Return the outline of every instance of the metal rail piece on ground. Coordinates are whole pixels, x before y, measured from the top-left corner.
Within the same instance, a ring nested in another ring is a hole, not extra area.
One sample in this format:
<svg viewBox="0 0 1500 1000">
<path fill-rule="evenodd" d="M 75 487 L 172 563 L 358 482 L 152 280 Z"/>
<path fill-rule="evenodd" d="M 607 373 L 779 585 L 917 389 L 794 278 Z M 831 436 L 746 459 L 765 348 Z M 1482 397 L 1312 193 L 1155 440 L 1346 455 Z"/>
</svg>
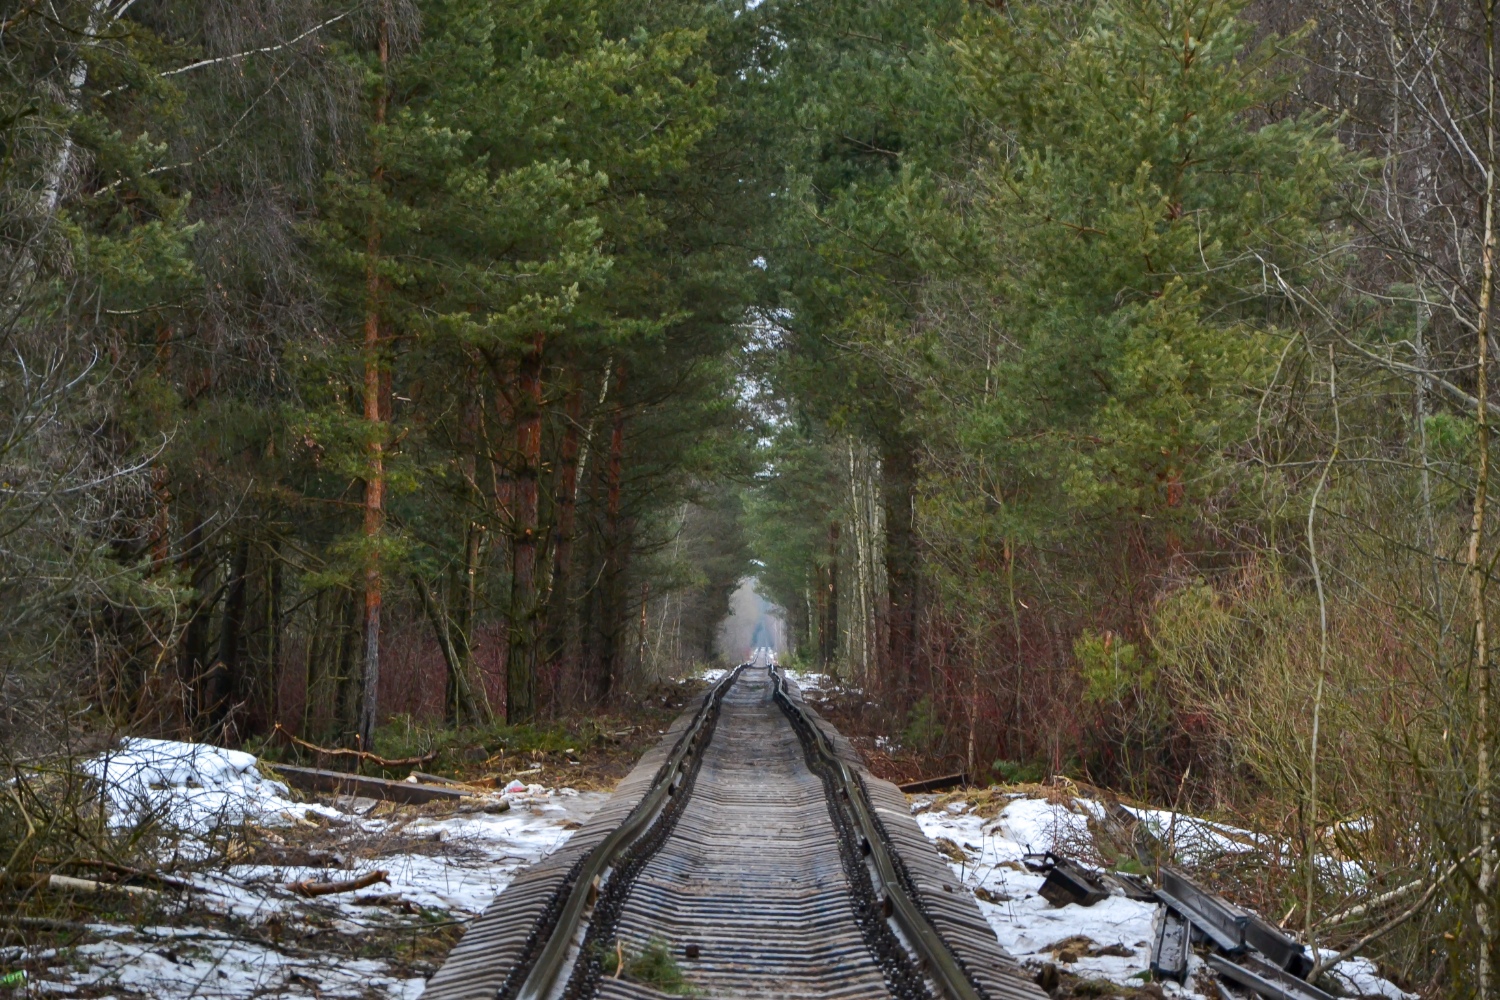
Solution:
<svg viewBox="0 0 1500 1000">
<path fill-rule="evenodd" d="M 559 917 L 544 946 L 516 994 L 518 1000 L 546 1000 L 567 963 L 568 955 L 598 887 L 596 881 L 606 873 L 622 853 L 649 831 L 669 797 L 673 795 L 689 756 L 702 756 L 698 744 L 708 721 L 716 713 L 724 695 L 749 663 L 740 665 L 720 679 L 706 697 L 693 721 L 684 732 L 650 788 L 625 820 L 584 859 Z"/>
<path fill-rule="evenodd" d="M 1313 963 L 1302 945 L 1256 914 L 1235 905 L 1198 885 L 1178 869 L 1163 864 L 1160 868 L 1161 888 L 1157 893 L 1159 899 L 1188 919 L 1201 933 L 1228 955 L 1238 955 L 1251 948 L 1263 955 L 1279 968 L 1301 979 L 1311 970 Z"/>
<path fill-rule="evenodd" d="M 1150 969 L 1154 980 L 1171 979 L 1183 984 L 1187 976 L 1189 955 L 1191 951 L 1190 926 L 1185 918 L 1170 907 L 1164 906 L 1159 908 L 1151 952 Z"/>
<path fill-rule="evenodd" d="M 1335 1000 L 1331 995 L 1253 954 L 1247 954 L 1235 960 L 1216 954 L 1209 954 L 1206 962 L 1222 977 L 1247 988 L 1268 1000 Z"/>
<path fill-rule="evenodd" d="M 812 733 L 817 752 L 832 770 L 840 787 L 840 801 L 846 804 L 856 827 L 861 835 L 891 908 L 891 915 L 917 953 L 927 971 L 951 1000 L 985 1000 L 984 994 L 978 989 L 914 898 L 906 890 L 865 790 L 855 773 L 836 752 L 821 728 L 812 722 L 807 713 L 786 691 L 786 680 L 780 669 L 772 666 L 775 696 L 785 710 L 801 719 Z"/>
<path fill-rule="evenodd" d="M 1198 886 L 1175 868 L 1163 864 L 1160 869 L 1161 888 L 1157 892 L 1158 899 L 1190 921 L 1196 930 L 1226 954 L 1237 955 L 1246 951 L 1245 929 L 1249 915 L 1247 911 Z"/>
</svg>

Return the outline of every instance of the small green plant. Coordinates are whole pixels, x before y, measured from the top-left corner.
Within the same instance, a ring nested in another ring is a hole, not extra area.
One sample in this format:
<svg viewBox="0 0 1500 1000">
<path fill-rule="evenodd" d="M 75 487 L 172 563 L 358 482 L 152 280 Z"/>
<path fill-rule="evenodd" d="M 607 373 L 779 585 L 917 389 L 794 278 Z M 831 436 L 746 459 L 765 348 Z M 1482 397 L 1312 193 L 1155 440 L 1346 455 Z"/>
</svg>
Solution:
<svg viewBox="0 0 1500 1000">
<path fill-rule="evenodd" d="M 995 760 L 991 767 L 997 779 L 1006 784 L 1024 784 L 1041 782 L 1045 776 L 1044 766 L 1037 761 L 1027 762 L 1004 760 Z"/>
<path fill-rule="evenodd" d="M 700 996 L 700 991 L 687 982 L 667 943 L 659 938 L 652 938 L 639 953 L 626 952 L 617 941 L 615 947 L 605 949 L 601 959 L 604 974 L 649 986 L 663 993 L 675 996 Z M 624 967 L 622 972 L 620 968 L 622 960 Z"/>
<path fill-rule="evenodd" d="M 907 746 L 929 753 L 935 749 L 946 731 L 938 720 L 936 709 L 930 696 L 925 696 L 912 707 L 908 716 L 908 723 L 903 733 L 903 741 Z"/>
<path fill-rule="evenodd" d="M 1085 686 L 1084 698 L 1094 704 L 1117 702 L 1133 691 L 1149 689 L 1154 679 L 1154 672 L 1136 645 L 1125 641 L 1115 633 L 1087 631 L 1074 642 L 1074 651 Z"/>
</svg>

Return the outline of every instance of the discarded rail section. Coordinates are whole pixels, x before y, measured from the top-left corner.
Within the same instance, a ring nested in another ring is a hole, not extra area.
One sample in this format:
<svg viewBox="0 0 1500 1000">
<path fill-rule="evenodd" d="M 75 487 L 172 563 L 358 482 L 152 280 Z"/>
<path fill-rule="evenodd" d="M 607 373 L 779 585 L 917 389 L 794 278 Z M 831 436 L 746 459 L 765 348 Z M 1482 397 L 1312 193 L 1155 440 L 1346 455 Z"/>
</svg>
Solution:
<svg viewBox="0 0 1500 1000">
<path fill-rule="evenodd" d="M 1197 884 L 1183 872 L 1169 864 L 1158 864 L 1159 885 L 1155 887 L 1139 876 L 1089 870 L 1074 861 L 1049 853 L 1027 856 L 1027 867 L 1048 875 L 1038 893 L 1056 906 L 1075 904 L 1088 907 L 1114 893 L 1159 904 L 1152 941 L 1150 971 L 1154 980 L 1185 982 L 1196 945 L 1206 949 L 1205 963 L 1218 975 L 1220 995 L 1234 998 L 1244 991 L 1271 1000 L 1334 1000 L 1327 992 L 1305 980 L 1315 964 L 1303 945 L 1253 912 L 1236 905 Z"/>
<path fill-rule="evenodd" d="M 679 718 L 597 814 L 554 854 L 521 874 L 474 924 L 427 987 L 428 1000 L 577 1000 L 651 997 L 690 989 L 721 997 L 893 997 L 905 1000 L 1038 1000 L 1044 995 L 999 944 L 977 907 L 921 833 L 897 787 L 864 773 L 849 743 L 810 710 L 776 667 L 744 664 L 715 683 L 695 709 Z M 658 978 L 633 974 L 648 965 Z"/>
</svg>

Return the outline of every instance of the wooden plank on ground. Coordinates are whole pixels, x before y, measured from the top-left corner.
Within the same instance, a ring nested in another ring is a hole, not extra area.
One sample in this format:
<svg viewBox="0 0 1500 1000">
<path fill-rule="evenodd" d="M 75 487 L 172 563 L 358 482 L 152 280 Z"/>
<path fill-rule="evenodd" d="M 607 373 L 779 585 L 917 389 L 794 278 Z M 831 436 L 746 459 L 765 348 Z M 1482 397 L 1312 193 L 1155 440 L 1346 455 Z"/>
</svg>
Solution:
<svg viewBox="0 0 1500 1000">
<path fill-rule="evenodd" d="M 474 792 L 461 788 L 375 778 L 328 770 L 280 764 L 270 764 L 272 770 L 289 784 L 303 790 L 355 795 L 369 798 L 415 804 L 437 801 L 456 801 L 473 796 Z"/>
<path fill-rule="evenodd" d="M 940 791 L 967 784 L 967 775 L 962 772 L 925 779 L 898 785 L 900 791 L 907 794 Z"/>
</svg>

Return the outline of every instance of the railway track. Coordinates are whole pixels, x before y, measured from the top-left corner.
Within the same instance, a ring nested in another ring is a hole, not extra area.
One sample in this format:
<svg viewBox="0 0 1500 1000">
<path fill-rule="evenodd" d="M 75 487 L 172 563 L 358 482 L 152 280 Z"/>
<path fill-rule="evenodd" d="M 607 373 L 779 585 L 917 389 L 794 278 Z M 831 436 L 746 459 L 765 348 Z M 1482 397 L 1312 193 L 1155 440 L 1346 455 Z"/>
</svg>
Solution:
<svg viewBox="0 0 1500 1000">
<path fill-rule="evenodd" d="M 614 956 L 666 950 L 688 986 L 697 996 L 923 1000 L 1035 1000 L 1045 996 L 1003 950 L 975 904 L 915 825 L 901 792 L 864 772 L 851 745 L 804 704 L 798 691 L 771 664 L 744 664 L 715 684 L 638 764 L 603 808 L 556 853 L 519 875 L 472 926 L 428 984 L 425 1000 L 643 1000 L 666 995 L 652 987 L 610 974 Z"/>
</svg>

